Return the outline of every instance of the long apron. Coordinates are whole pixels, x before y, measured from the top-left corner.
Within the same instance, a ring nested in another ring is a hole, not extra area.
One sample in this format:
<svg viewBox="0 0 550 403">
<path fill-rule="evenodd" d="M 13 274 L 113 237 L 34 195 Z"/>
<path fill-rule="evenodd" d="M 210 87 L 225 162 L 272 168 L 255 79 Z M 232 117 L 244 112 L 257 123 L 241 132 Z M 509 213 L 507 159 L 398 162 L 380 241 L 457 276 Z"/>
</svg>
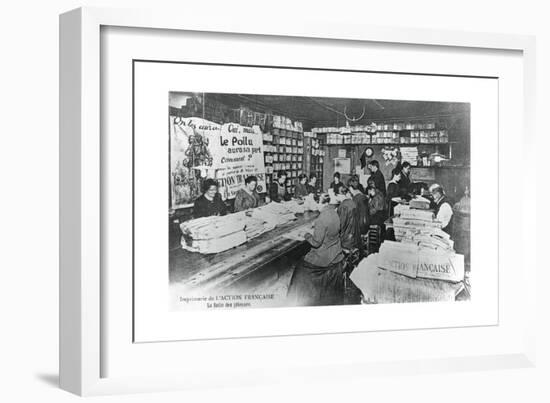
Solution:
<svg viewBox="0 0 550 403">
<path fill-rule="evenodd" d="M 344 281 L 343 272 L 344 262 L 343 260 L 327 267 L 321 267 L 313 265 L 301 259 L 296 268 L 291 279 L 287 295 L 287 302 L 288 306 L 312 306 L 335 305 L 340 305 L 344 303 Z"/>
</svg>

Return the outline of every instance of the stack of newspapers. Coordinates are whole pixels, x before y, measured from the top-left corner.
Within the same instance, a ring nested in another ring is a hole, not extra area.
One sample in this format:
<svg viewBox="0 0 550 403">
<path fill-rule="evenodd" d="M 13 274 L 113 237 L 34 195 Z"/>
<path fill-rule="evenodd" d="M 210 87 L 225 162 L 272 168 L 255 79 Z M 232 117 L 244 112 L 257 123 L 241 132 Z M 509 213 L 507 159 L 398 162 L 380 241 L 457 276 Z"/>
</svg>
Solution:
<svg viewBox="0 0 550 403">
<path fill-rule="evenodd" d="M 433 211 L 409 208 L 401 208 L 393 219 L 395 239 L 404 243 L 413 244 L 429 249 L 440 250 L 453 250 L 454 244 L 449 235 L 441 230 L 441 223 L 435 219 Z"/>
<path fill-rule="evenodd" d="M 247 237 L 245 229 L 247 224 L 247 216 L 243 213 L 237 213 L 224 216 L 214 216 L 197 218 L 180 224 L 180 228 L 182 232 L 181 244 L 184 249 L 205 254 L 212 253 L 218 253 L 242 244 L 247 241 Z"/>
<path fill-rule="evenodd" d="M 187 221 L 180 224 L 182 234 L 181 243 L 182 248 L 191 251 L 205 254 L 221 252 L 240 245 L 274 228 L 296 220 L 296 214 L 303 214 L 306 209 L 305 204 L 294 201 L 280 203 L 271 203 L 246 211 L 220 216 L 203 217 Z"/>
</svg>

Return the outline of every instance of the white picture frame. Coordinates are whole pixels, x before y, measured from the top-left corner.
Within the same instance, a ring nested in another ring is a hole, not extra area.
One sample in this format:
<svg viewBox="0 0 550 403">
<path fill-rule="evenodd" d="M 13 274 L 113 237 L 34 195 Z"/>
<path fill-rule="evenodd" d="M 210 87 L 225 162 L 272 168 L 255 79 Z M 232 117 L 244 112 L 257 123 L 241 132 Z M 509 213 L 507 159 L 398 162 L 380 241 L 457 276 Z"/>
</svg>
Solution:
<svg viewBox="0 0 550 403">
<path fill-rule="evenodd" d="M 145 10 L 115 10 L 99 8 L 81 8 L 61 15 L 60 22 L 60 385 L 64 389 L 80 395 L 90 395 L 164 390 L 225 385 L 248 385 L 260 382 L 269 382 L 274 376 L 279 381 L 298 376 L 310 379 L 335 379 L 329 372 L 337 372 L 342 379 L 351 374 L 408 374 L 420 371 L 435 372 L 439 371 L 532 366 L 535 362 L 535 280 L 536 276 L 535 243 L 527 242 L 525 235 L 514 252 L 521 257 L 523 277 L 519 292 L 524 298 L 517 302 L 525 313 L 523 322 L 511 324 L 514 332 L 524 334 L 523 343 L 511 342 L 505 345 L 501 354 L 473 353 L 467 356 L 442 356 L 405 360 L 393 359 L 383 362 L 364 362 L 360 356 L 349 362 L 306 362 L 306 356 L 298 356 L 293 363 L 257 363 L 263 372 L 225 378 L 215 371 L 208 378 L 203 371 L 192 376 L 188 363 L 181 364 L 181 374 L 159 372 L 158 376 L 137 377 L 132 375 L 102 376 L 102 360 L 110 353 L 103 348 L 102 316 L 107 315 L 102 299 L 101 275 L 102 251 L 105 245 L 101 235 L 102 179 L 106 173 L 102 172 L 101 115 L 100 79 L 101 75 L 101 28 L 107 26 L 210 32 L 292 38 L 296 41 L 306 38 L 408 45 L 475 49 L 479 51 L 502 50 L 521 53 L 523 71 L 522 80 L 524 95 L 522 100 L 523 114 L 522 153 L 513 157 L 525 161 L 534 147 L 535 40 L 530 36 L 391 28 L 307 20 L 300 24 L 290 24 L 283 21 L 249 20 L 244 24 L 237 18 L 222 18 L 207 16 L 183 20 L 177 14 Z M 322 337 L 323 344 L 335 347 L 344 343 L 358 346 L 367 334 L 357 333 L 291 337 L 290 349 L 298 349 Z M 257 343 L 266 339 L 250 338 L 202 343 L 213 349 L 228 348 L 251 353 L 263 347 Z M 522 235 L 536 233 L 534 220 L 519 220 L 518 229 Z M 153 355 L 156 349 L 171 350 L 178 343 L 151 343 L 146 347 Z M 535 188 L 535 175 L 523 179 L 522 186 Z M 513 252 L 509 249 L 500 248 L 500 260 L 506 259 Z M 508 242 L 510 237 L 501 230 L 501 242 Z M 529 210 L 525 205 L 519 214 L 526 215 Z M 277 337 L 273 342 L 282 343 L 285 337 Z M 500 211 L 501 220 L 508 211 Z M 507 292 L 502 298 L 511 298 Z"/>
</svg>

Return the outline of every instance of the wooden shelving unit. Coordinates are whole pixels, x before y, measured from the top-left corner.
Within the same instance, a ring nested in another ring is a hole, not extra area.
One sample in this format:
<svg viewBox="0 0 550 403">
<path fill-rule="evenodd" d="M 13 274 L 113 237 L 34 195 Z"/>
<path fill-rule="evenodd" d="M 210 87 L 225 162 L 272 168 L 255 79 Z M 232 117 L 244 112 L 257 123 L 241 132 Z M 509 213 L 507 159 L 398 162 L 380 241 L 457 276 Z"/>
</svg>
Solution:
<svg viewBox="0 0 550 403">
<path fill-rule="evenodd" d="M 270 133 L 264 136 L 264 157 L 266 169 L 266 180 L 268 184 L 277 179 L 277 173 L 282 170 L 286 171 L 288 176 L 286 183 L 287 191 L 293 195 L 295 187 L 298 182 L 298 178 L 303 172 L 304 139 L 302 131 L 277 128 L 273 128 Z"/>
<path fill-rule="evenodd" d="M 310 172 L 315 174 L 317 178 L 317 189 L 324 189 L 323 184 L 323 170 L 325 154 L 324 149 L 324 140 L 317 138 L 312 139 Z"/>
</svg>

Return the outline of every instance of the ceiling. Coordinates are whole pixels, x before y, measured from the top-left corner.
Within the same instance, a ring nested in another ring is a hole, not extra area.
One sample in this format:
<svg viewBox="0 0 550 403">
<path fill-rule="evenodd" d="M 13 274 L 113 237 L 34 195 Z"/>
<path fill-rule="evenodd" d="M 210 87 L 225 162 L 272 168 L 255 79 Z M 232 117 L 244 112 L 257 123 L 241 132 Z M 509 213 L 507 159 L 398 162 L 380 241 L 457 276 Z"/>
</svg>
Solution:
<svg viewBox="0 0 550 403">
<path fill-rule="evenodd" d="M 366 124 L 379 121 L 408 121 L 432 119 L 437 120 L 470 113 L 470 103 L 458 103 L 392 100 L 382 99 L 361 99 L 293 96 L 283 96 L 263 95 L 206 93 L 206 104 L 209 100 L 221 103 L 231 108 L 247 107 L 258 112 L 269 112 L 286 116 L 293 120 L 302 121 L 306 130 L 316 126 L 343 126 L 346 121 L 346 116 L 351 119 L 359 119 L 355 122 L 349 124 Z M 184 92 L 178 95 L 184 96 Z"/>
</svg>

